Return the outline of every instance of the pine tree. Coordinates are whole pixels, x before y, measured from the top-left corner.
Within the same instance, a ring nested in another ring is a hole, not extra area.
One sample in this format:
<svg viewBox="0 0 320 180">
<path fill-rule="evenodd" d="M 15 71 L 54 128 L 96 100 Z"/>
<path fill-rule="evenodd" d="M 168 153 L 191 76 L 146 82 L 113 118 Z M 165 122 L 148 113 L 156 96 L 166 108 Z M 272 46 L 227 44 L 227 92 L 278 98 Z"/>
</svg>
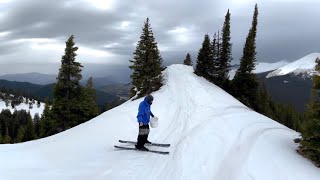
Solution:
<svg viewBox="0 0 320 180">
<path fill-rule="evenodd" d="M 220 58 L 219 77 L 219 78 L 220 83 L 216 84 L 225 89 L 228 89 L 229 77 L 230 65 L 232 58 L 232 45 L 230 42 L 231 38 L 230 25 L 230 19 L 231 13 L 230 15 L 229 9 L 225 17 L 225 20 L 222 31 L 222 41 L 220 49 L 219 60 Z"/>
<path fill-rule="evenodd" d="M 302 126 L 302 138 L 301 145 L 299 151 L 302 154 L 306 157 L 313 161 L 316 166 L 320 167 L 320 143 L 319 145 L 320 139 L 320 74 L 320 58 L 317 58 L 316 63 L 317 63 L 316 68 L 317 73 L 313 76 L 313 84 L 312 97 L 311 101 L 308 106 L 308 110 L 307 115 L 308 121 L 305 121 Z"/>
<path fill-rule="evenodd" d="M 81 94 L 82 89 L 79 82 L 82 78 L 81 71 L 82 65 L 78 62 L 76 62 L 76 52 L 79 48 L 75 46 L 73 34 L 66 42 L 65 54 L 62 56 L 61 65 L 57 79 L 57 82 L 54 88 L 53 97 L 54 97 L 53 101 L 52 110 L 52 116 L 55 122 L 55 131 L 59 132 L 74 126 L 77 124 L 78 114 L 79 108 L 78 110 L 79 97 Z"/>
<path fill-rule="evenodd" d="M 215 84 L 219 84 L 219 75 L 220 59 L 220 55 L 221 39 L 219 35 L 219 30 L 218 33 L 218 37 L 216 33 L 214 35 L 213 40 L 211 44 L 212 59 L 212 63 L 210 67 L 210 78 L 211 82 Z"/>
<path fill-rule="evenodd" d="M 45 137 L 51 135 L 53 135 L 54 122 L 52 118 L 51 113 L 49 100 L 47 97 L 45 100 L 45 105 L 43 113 L 41 117 L 40 123 L 41 121 L 40 130 L 40 137 Z"/>
<path fill-rule="evenodd" d="M 186 57 L 183 63 L 184 65 L 193 66 L 192 60 L 190 55 L 191 54 L 187 53 Z"/>
<path fill-rule="evenodd" d="M 23 137 L 22 141 L 23 139 L 23 142 L 33 140 L 35 139 L 35 134 L 34 125 L 30 114 L 28 113 L 27 121 L 27 125 L 26 123 L 24 134 Z"/>
<path fill-rule="evenodd" d="M 153 34 L 150 23 L 149 22 L 149 18 L 147 18 L 144 25 L 140 39 L 135 50 L 133 60 L 129 61 L 134 64 L 128 67 L 133 70 L 131 77 L 132 81 L 131 96 L 132 97 L 136 95 L 136 98 L 142 97 L 152 92 L 157 90 L 161 87 L 163 82 L 163 78 L 161 72 L 163 70 L 162 65 L 162 59 L 156 43 Z"/>
<path fill-rule="evenodd" d="M 253 71 L 255 69 L 256 57 L 256 44 L 255 42 L 257 29 L 258 19 L 258 8 L 256 4 L 253 17 L 252 26 L 246 39 L 241 60 L 240 61 L 240 66 L 236 73 L 234 78 L 232 82 L 233 84 L 234 95 L 242 102 L 246 105 L 256 110 L 261 102 L 258 102 L 256 98 L 257 97 L 258 89 L 259 84 Z"/>
<path fill-rule="evenodd" d="M 6 128 L 5 135 L 3 139 L 3 143 L 6 144 L 12 143 L 12 139 L 9 135 L 8 130 L 8 128 Z"/>
<path fill-rule="evenodd" d="M 20 126 L 18 129 L 17 137 L 15 141 L 17 143 L 23 142 L 24 134 L 25 134 L 25 130 L 24 126 Z"/>
<path fill-rule="evenodd" d="M 36 113 L 34 117 L 34 121 L 33 119 L 34 123 L 34 129 L 36 137 L 36 138 L 40 137 L 41 129 L 42 129 L 41 126 L 42 125 L 40 117 L 38 113 Z"/>
<path fill-rule="evenodd" d="M 100 111 L 100 110 L 97 104 L 96 103 L 96 91 L 95 91 L 92 77 L 90 77 L 87 82 L 86 87 L 83 88 L 83 91 L 81 101 L 79 105 L 80 107 L 81 113 L 77 123 L 80 124 L 99 115 Z"/>
<path fill-rule="evenodd" d="M 212 55 L 210 42 L 210 38 L 208 34 L 206 34 L 203 41 L 202 46 L 199 51 L 198 53 L 196 69 L 195 70 L 195 74 L 198 74 L 196 75 L 201 76 L 209 80 L 210 80 L 210 67 L 212 64 L 212 59 L 213 61 Z"/>
</svg>

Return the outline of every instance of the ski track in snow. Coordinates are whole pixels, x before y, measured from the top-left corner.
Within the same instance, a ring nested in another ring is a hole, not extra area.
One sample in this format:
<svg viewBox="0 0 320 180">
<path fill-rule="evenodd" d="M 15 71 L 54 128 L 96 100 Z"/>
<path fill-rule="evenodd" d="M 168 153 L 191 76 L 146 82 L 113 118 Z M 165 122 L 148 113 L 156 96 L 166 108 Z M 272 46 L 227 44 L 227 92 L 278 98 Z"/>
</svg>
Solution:
<svg viewBox="0 0 320 180">
<path fill-rule="evenodd" d="M 90 179 L 95 180 L 116 179 L 114 180 L 133 179 L 193 180 L 202 179 L 225 180 L 299 180 L 303 179 L 314 180 L 320 179 L 320 171 L 304 158 L 295 153 L 296 146 L 292 140 L 299 134 L 268 118 L 255 112 L 243 105 L 218 87 L 195 75 L 190 67 L 179 65 L 173 65 L 168 67 L 164 74 L 165 82 L 163 87 L 152 95 L 155 97 L 151 110 L 159 119 L 159 127 L 150 131 L 149 141 L 172 144 L 169 148 L 151 147 L 149 149 L 170 150 L 169 156 L 137 151 L 116 150 L 113 145 L 118 143 L 118 139 L 136 140 L 138 129 L 136 119 L 138 106 L 142 99 L 127 102 L 86 123 L 62 133 L 41 140 L 15 145 L 0 145 L 0 159 L 8 162 L 0 166 L 0 179 L 11 180 L 18 180 L 22 178 L 28 180 L 85 180 Z M 34 174 L 33 171 L 40 171 Z"/>
</svg>

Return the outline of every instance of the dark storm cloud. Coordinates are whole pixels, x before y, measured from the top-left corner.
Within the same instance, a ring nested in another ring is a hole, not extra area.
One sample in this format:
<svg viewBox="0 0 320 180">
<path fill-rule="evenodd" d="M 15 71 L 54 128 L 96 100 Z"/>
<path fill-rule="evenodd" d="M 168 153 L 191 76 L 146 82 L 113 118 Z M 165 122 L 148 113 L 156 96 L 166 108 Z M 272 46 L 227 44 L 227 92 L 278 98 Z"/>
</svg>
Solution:
<svg viewBox="0 0 320 180">
<path fill-rule="evenodd" d="M 84 0 L 57 0 L 53 1 L 35 0 L 14 0 L 9 3 L 5 3 L 0 9 L 4 13 L 0 14 L 0 32 L 10 32 L 10 34 L 0 37 L 0 61 L 10 61 L 10 57 L 18 58 L 15 56 L 5 56 L 17 52 L 28 51 L 27 43 L 12 43 L 18 40 L 36 38 L 53 39 L 63 44 L 69 35 L 74 34 L 77 42 L 81 46 L 108 52 L 117 55 L 107 59 L 114 61 L 122 60 L 126 64 L 132 57 L 132 53 L 139 38 L 144 20 L 149 17 L 154 34 L 164 60 L 166 64 L 182 61 L 188 51 L 195 58 L 203 40 L 203 36 L 208 32 L 212 38 L 214 32 L 222 28 L 224 17 L 228 8 L 231 12 L 231 27 L 234 63 L 236 63 L 241 55 L 244 42 L 251 24 L 253 10 L 255 1 L 247 0 L 243 3 L 235 0 L 226 1 L 222 0 L 213 1 L 209 0 L 194 1 L 190 0 L 178 1 L 165 0 L 159 1 L 145 1 L 141 0 L 131 1 L 113 0 L 111 8 L 104 10 L 94 7 Z M 259 9 L 259 18 L 257 44 L 258 56 L 258 61 L 294 60 L 313 52 L 320 52 L 318 42 L 320 24 L 316 22 L 320 15 L 316 13 L 320 3 L 313 1 L 262 0 L 258 1 Z M 34 61 L 41 58 L 37 56 Z M 60 57 L 61 53 L 54 58 Z"/>
</svg>

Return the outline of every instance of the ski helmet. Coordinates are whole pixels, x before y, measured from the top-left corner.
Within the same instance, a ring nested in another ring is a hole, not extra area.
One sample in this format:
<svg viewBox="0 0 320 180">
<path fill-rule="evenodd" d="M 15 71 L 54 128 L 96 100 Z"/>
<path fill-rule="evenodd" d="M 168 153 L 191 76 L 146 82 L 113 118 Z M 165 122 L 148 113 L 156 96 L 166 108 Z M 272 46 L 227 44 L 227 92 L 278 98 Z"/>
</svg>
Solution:
<svg viewBox="0 0 320 180">
<path fill-rule="evenodd" d="M 152 95 L 148 95 L 147 97 L 146 95 L 146 99 L 147 103 L 152 104 L 153 99 L 154 99 Z"/>
</svg>

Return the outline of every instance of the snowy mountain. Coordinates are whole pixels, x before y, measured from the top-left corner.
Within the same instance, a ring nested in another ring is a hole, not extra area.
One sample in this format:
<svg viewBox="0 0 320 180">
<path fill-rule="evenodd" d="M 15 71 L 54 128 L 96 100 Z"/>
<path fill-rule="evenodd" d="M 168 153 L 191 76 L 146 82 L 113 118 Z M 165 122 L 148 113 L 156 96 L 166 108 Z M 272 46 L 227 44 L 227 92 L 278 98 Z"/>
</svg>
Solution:
<svg viewBox="0 0 320 180">
<path fill-rule="evenodd" d="M 289 74 L 296 74 L 294 75 L 300 74 L 308 76 L 312 75 L 314 72 L 315 65 L 316 65 L 315 61 L 317 57 L 320 57 L 320 53 L 312 53 L 300 59 L 281 67 L 276 70 L 272 72 L 267 75 L 267 78 L 277 76 L 281 76 Z"/>
<path fill-rule="evenodd" d="M 161 89 L 153 94 L 155 99 L 152 106 L 152 111 L 159 119 L 159 127 L 151 130 L 149 140 L 155 142 L 171 143 L 171 147 L 166 149 L 159 147 L 150 147 L 150 149 L 169 150 L 171 155 L 162 155 L 136 151 L 117 150 L 113 146 L 118 143 L 118 139 L 135 140 L 138 132 L 136 118 L 138 106 L 142 99 L 127 102 L 87 122 L 62 133 L 44 139 L 13 145 L 0 145 L 0 179 L 11 180 L 85 180 L 92 179 L 96 180 L 117 179 L 170 179 L 174 180 L 185 179 L 246 180 L 281 180 L 285 179 L 296 180 L 320 180 L 320 170 L 306 159 L 296 153 L 297 145 L 292 140 L 300 134 L 272 120 L 251 110 L 218 87 L 195 75 L 192 68 L 182 65 L 171 65 L 164 72 L 165 84 Z"/>
<path fill-rule="evenodd" d="M 260 73 L 271 71 L 279 68 L 288 64 L 288 62 L 286 61 L 281 61 L 274 63 L 258 62 L 256 65 L 256 67 L 254 71 L 253 72 L 257 74 Z M 237 69 L 238 69 L 239 65 L 237 68 L 232 68 L 229 74 L 229 79 L 233 79 Z"/>
</svg>

